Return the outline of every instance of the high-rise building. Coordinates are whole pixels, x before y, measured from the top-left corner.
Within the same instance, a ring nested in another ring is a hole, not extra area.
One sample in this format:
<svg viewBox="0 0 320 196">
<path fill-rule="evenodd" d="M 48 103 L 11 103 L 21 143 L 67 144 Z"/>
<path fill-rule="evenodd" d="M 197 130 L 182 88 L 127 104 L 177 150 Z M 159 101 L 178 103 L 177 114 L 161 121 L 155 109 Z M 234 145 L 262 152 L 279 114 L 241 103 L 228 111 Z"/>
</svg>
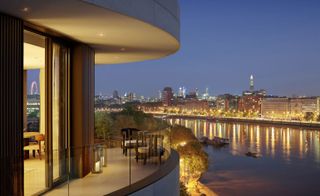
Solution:
<svg viewBox="0 0 320 196">
<path fill-rule="evenodd" d="M 168 106 L 172 105 L 173 99 L 173 92 L 171 87 L 165 87 L 162 92 L 162 102 L 164 106 Z"/>
<path fill-rule="evenodd" d="M 118 91 L 116 90 L 114 90 L 113 93 L 113 97 L 114 99 L 118 99 L 119 97 Z"/>
<path fill-rule="evenodd" d="M 266 90 L 262 89 L 258 90 L 253 90 L 255 89 L 254 86 L 254 76 L 252 75 L 250 75 L 249 88 L 249 90 L 247 90 L 243 91 L 243 96 L 263 96 L 263 97 L 267 95 L 267 94 Z"/>
<path fill-rule="evenodd" d="M 254 91 L 254 79 L 253 75 L 250 75 L 250 91 Z"/>
<path fill-rule="evenodd" d="M 159 100 L 162 100 L 162 93 L 160 89 L 158 92 L 158 93 L 159 98 L 158 96 Z"/>
</svg>

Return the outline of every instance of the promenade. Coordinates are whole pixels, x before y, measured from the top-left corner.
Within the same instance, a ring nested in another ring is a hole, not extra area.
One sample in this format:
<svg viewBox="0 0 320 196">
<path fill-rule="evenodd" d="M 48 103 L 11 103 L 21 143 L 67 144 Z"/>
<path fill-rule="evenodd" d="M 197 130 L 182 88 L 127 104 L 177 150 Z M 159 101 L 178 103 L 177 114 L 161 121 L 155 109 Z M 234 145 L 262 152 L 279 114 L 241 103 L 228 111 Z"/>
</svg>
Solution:
<svg viewBox="0 0 320 196">
<path fill-rule="evenodd" d="M 253 123 L 265 124 L 270 125 L 270 124 L 275 125 L 284 126 L 305 127 L 317 129 L 320 128 L 320 122 L 308 121 L 304 121 L 277 119 L 256 118 L 235 117 L 230 117 L 214 116 L 200 115 L 180 114 L 167 113 L 151 112 L 145 112 L 151 114 L 152 114 L 157 117 L 174 118 L 195 119 L 199 119 L 211 121 L 232 122 Z"/>
</svg>

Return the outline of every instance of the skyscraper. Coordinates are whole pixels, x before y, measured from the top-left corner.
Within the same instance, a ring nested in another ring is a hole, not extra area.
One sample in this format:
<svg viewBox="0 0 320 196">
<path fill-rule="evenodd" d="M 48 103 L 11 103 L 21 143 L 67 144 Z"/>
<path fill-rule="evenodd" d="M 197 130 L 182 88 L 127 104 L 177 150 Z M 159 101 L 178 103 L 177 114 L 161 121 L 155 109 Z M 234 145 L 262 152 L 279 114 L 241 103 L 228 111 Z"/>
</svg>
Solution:
<svg viewBox="0 0 320 196">
<path fill-rule="evenodd" d="M 250 91 L 254 91 L 254 79 L 252 74 L 250 77 Z"/>
</svg>

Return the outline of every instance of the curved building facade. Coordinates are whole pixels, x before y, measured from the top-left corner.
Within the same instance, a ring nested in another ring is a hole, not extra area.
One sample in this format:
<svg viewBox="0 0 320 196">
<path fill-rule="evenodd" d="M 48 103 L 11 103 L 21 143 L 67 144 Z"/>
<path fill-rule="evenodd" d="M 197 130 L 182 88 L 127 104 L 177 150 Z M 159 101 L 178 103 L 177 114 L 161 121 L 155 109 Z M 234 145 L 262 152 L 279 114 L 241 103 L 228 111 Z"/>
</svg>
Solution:
<svg viewBox="0 0 320 196">
<path fill-rule="evenodd" d="M 65 182 L 69 177 L 76 178 L 83 178 L 91 172 L 93 167 L 94 153 L 91 148 L 94 143 L 94 97 L 95 65 L 126 63 L 161 58 L 175 53 L 180 48 L 180 29 L 179 6 L 178 0 L 57 0 L 53 1 L 33 0 L 23 0 L 19 1 L 3 0 L 0 4 L 0 140 L 0 195 L 21 195 L 42 194 Z M 37 80 L 39 95 L 34 96 L 31 103 L 29 93 L 30 80 Z M 26 109 L 34 102 L 39 106 L 39 112 L 35 114 Z M 40 184 L 27 183 L 29 178 L 39 179 Z M 39 158 L 36 166 L 30 167 L 31 161 Z M 33 170 L 40 170 L 36 176 L 30 176 Z M 176 175 L 172 175 L 170 179 L 176 179 Z"/>
</svg>

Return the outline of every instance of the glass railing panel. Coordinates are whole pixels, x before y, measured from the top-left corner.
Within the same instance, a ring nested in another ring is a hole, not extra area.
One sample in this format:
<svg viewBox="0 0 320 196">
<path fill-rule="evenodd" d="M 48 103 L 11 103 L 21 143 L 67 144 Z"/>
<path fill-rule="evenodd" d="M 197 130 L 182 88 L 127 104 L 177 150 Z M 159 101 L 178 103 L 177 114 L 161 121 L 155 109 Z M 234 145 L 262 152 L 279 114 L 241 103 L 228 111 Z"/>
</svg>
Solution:
<svg viewBox="0 0 320 196">
<path fill-rule="evenodd" d="M 66 155 L 68 158 L 60 160 L 59 171 L 64 171 L 64 174 L 60 173 L 61 179 L 60 185 L 59 185 L 45 195 L 82 195 L 86 194 L 93 195 L 104 195 L 126 187 L 135 183 L 143 179 L 157 171 L 166 161 L 170 155 L 170 129 L 150 132 L 141 132 L 142 135 L 136 138 L 131 138 L 131 143 L 127 142 L 125 147 L 125 141 L 121 139 L 105 140 L 101 140 L 94 145 L 81 147 L 75 147 L 67 149 L 63 152 L 54 152 Z M 81 172 L 88 172 L 87 175 L 81 176 Z M 84 155 L 91 155 L 84 160 Z"/>
</svg>

